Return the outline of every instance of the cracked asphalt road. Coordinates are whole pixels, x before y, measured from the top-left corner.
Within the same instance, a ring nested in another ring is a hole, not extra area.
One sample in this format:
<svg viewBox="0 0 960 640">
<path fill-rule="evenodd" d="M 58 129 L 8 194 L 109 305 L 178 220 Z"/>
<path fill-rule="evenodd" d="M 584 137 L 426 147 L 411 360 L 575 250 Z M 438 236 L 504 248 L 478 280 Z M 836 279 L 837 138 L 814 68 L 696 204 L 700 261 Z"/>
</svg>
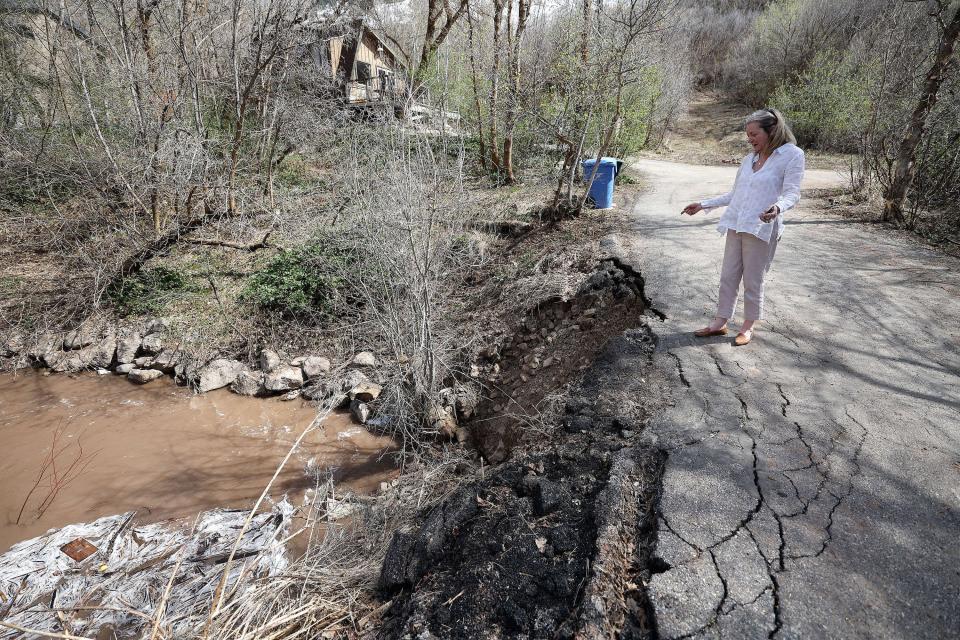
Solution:
<svg viewBox="0 0 960 640">
<path fill-rule="evenodd" d="M 737 167 L 707 167 L 642 159 L 635 164 L 652 186 L 635 204 L 632 233 L 610 242 L 611 251 L 643 273 L 653 305 L 667 317 L 659 327 L 658 363 L 679 381 L 675 402 L 649 430 L 669 453 L 660 508 L 657 553 L 671 568 L 652 577 L 649 589 L 661 638 L 960 638 L 960 302 L 960 261 L 939 255 L 907 237 L 876 226 L 839 219 L 812 208 L 809 199 L 787 214 L 787 227 L 768 278 L 766 318 L 748 347 L 732 347 L 732 337 L 695 340 L 689 333 L 707 322 L 715 310 L 723 241 L 715 229 L 718 213 L 680 218 L 684 204 L 729 190 Z M 827 171 L 807 171 L 804 189 L 840 184 L 840 176 Z"/>
</svg>

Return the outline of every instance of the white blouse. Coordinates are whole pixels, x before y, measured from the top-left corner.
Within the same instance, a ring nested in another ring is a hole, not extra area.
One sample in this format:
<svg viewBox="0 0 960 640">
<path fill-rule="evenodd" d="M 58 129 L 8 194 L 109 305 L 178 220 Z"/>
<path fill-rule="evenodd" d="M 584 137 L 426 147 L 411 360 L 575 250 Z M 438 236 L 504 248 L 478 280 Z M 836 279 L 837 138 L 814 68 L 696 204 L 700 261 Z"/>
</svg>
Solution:
<svg viewBox="0 0 960 640">
<path fill-rule="evenodd" d="M 769 243 L 775 222 L 763 223 L 759 215 L 774 205 L 779 206 L 778 225 L 779 229 L 778 238 L 783 235 L 783 213 L 796 205 L 800 198 L 800 185 L 804 174 L 805 162 L 804 152 L 794 144 L 788 143 L 777 148 L 760 169 L 755 172 L 752 166 L 757 154 L 751 152 L 742 160 L 732 192 L 700 202 L 704 209 L 727 207 L 721 216 L 717 229 L 723 235 L 728 230 L 749 233 Z"/>
</svg>

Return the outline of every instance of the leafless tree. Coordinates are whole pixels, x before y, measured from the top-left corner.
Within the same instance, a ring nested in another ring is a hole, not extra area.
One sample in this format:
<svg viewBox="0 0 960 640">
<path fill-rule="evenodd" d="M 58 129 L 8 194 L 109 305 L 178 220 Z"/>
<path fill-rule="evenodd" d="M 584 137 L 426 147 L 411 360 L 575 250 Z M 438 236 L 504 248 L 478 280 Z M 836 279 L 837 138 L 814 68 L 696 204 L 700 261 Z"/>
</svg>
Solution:
<svg viewBox="0 0 960 640">
<path fill-rule="evenodd" d="M 325 77 L 316 70 L 308 85 L 301 76 L 308 49 L 319 36 L 309 25 L 313 5 L 307 0 L 189 0 L 171 4 L 150 0 L 68 0 L 38 14 L 2 14 L 10 29 L 0 29 L 4 44 L 0 58 L 7 126 L 0 128 L 4 162 L 0 170 L 3 200 L 15 211 L 20 202 L 46 203 L 47 210 L 64 211 L 64 218 L 76 218 L 92 206 L 110 213 L 100 217 L 99 243 L 85 247 L 102 253 L 92 258 L 108 272 L 87 295 L 94 305 L 113 274 L 123 277 L 138 270 L 144 263 L 199 227 L 224 219 L 259 215 L 277 208 L 273 199 L 276 168 L 304 139 L 304 130 L 291 127 L 309 122 L 308 113 L 317 113 Z M 9 80 L 20 89 L 6 92 Z M 24 38 L 22 28 L 30 29 L 33 36 Z"/>
<path fill-rule="evenodd" d="M 419 62 L 416 73 L 418 79 L 422 79 L 428 68 L 428 64 L 448 37 L 455 26 L 463 15 L 467 12 L 469 0 L 461 0 L 453 6 L 449 0 L 427 0 L 425 27 Z"/>
<path fill-rule="evenodd" d="M 554 200 L 554 207 L 578 212 L 583 206 L 599 165 L 590 175 L 584 175 L 584 188 L 576 195 L 573 188 L 576 172 L 576 161 L 586 149 L 597 159 L 607 154 L 621 131 L 629 89 L 642 81 L 642 70 L 652 62 L 647 39 L 654 37 L 670 27 L 672 19 L 676 18 L 679 4 L 673 0 L 626 0 L 599 7 L 592 19 L 592 36 L 585 66 L 581 71 L 587 79 L 581 83 L 569 110 L 572 127 L 555 126 L 558 141 L 567 147 Z"/>
<path fill-rule="evenodd" d="M 933 0 L 927 3 L 930 7 L 930 15 L 938 26 L 937 46 L 930 66 L 925 75 L 923 85 L 898 150 L 891 183 L 884 193 L 884 208 L 882 217 L 884 221 L 904 222 L 903 208 L 907 193 L 914 179 L 917 151 L 923 140 L 929 114 L 936 104 L 940 88 L 943 83 L 950 65 L 954 62 L 954 53 L 960 34 L 960 1 Z"/>
<path fill-rule="evenodd" d="M 355 137 L 353 158 L 377 157 L 382 160 L 375 165 L 357 161 L 351 163 L 349 188 L 354 202 L 344 223 L 361 262 L 350 274 L 350 281 L 362 302 L 370 333 L 380 337 L 397 368 L 394 378 L 400 382 L 393 388 L 382 412 L 407 446 L 415 446 L 439 435 L 454 424 L 440 425 L 436 420 L 441 390 L 462 375 L 461 348 L 455 327 L 448 324 L 447 306 L 463 270 L 477 261 L 468 231 L 478 214 L 464 197 L 463 182 L 464 151 L 453 139 L 436 140 L 430 135 L 396 128 L 376 136 Z"/>
</svg>

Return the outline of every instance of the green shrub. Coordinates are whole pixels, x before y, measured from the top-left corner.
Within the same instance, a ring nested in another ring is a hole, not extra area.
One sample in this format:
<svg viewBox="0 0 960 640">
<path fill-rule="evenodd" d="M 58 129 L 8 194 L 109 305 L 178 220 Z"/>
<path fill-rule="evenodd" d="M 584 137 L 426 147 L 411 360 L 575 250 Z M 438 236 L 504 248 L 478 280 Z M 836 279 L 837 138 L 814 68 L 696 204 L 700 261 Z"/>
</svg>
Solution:
<svg viewBox="0 0 960 640">
<path fill-rule="evenodd" d="M 162 266 L 151 269 L 146 269 L 124 279 L 116 281 L 109 286 L 106 292 L 108 299 L 122 316 L 133 315 L 145 315 L 158 313 L 176 292 L 183 290 L 187 283 L 185 277 L 173 270 Z"/>
<path fill-rule="evenodd" d="M 845 151 L 855 151 L 862 133 L 866 125 L 870 108 L 867 79 L 864 73 L 856 68 L 836 52 L 826 51 L 817 55 L 808 69 L 795 80 L 783 83 L 776 89 L 771 100 L 772 104 L 783 111 L 789 120 L 801 146 L 813 146 L 824 150 Z"/>
<path fill-rule="evenodd" d="M 253 274 L 241 295 L 242 300 L 251 303 L 259 309 L 278 313 L 287 318 L 302 317 L 318 314 L 325 316 L 333 315 L 339 302 L 345 300 L 346 272 L 356 261 L 356 255 L 352 250 L 339 245 L 328 239 L 314 241 L 300 248 L 283 250 L 272 258 L 259 270 Z"/>
<path fill-rule="evenodd" d="M 656 105 L 661 96 L 663 81 L 663 72 L 658 66 L 650 65 L 641 69 L 637 82 L 625 88 L 622 98 L 622 121 L 615 140 L 615 156 L 624 158 L 637 152 L 647 146 Z"/>
</svg>

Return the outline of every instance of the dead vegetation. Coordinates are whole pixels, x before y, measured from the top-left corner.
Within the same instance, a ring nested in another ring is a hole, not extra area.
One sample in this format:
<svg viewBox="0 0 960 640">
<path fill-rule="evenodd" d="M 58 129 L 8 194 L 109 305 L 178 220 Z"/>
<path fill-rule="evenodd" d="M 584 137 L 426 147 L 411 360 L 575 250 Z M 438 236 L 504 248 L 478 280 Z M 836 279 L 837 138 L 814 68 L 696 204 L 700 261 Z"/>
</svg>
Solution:
<svg viewBox="0 0 960 640">
<path fill-rule="evenodd" d="M 504 125 L 485 139 L 506 148 L 492 175 L 476 168 L 493 149 L 474 155 L 473 141 L 390 122 L 349 118 L 315 83 L 312 45 L 302 30 L 312 6 L 297 0 L 271 0 L 246 6 L 217 1 L 204 6 L 108 3 L 91 8 L 68 2 L 59 9 L 91 34 L 81 40 L 55 26 L 43 74 L 26 73 L 22 54 L 3 67 L 39 99 L 9 102 L 16 125 L 0 129 L 5 155 L 2 178 L 30 170 L 24 185 L 5 178 L 1 195 L 0 331 L 26 345 L 50 331 L 64 332 L 91 318 L 136 323 L 162 316 L 165 335 L 197 363 L 229 358 L 250 366 L 266 348 L 290 355 L 319 353 L 344 364 L 358 351 L 376 352 L 382 393 L 370 403 L 367 424 L 399 439 L 403 476 L 374 500 L 324 495 L 303 509 L 304 527 L 286 535 L 311 538 L 301 559 L 281 570 L 237 574 L 239 542 L 263 505 L 263 496 L 217 555 L 219 570 L 205 573 L 198 597 L 180 608 L 165 596 L 128 608 L 133 630 L 155 637 L 256 638 L 345 636 L 372 631 L 387 605 L 376 600 L 374 586 L 394 532 L 417 527 L 416 520 L 506 451 L 480 447 L 486 459 L 462 446 L 472 432 L 533 441 L 556 433 L 569 389 L 610 334 L 622 331 L 643 311 L 642 285 L 610 263 L 599 268 L 611 282 L 584 286 L 597 267 L 598 240 L 621 220 L 583 209 L 589 184 L 581 183 L 580 158 L 640 146 L 670 119 L 686 84 L 682 68 L 668 75 L 658 46 L 673 4 L 620 2 L 580 23 L 579 6 L 569 5 L 552 24 L 531 23 L 523 45 L 523 26 L 508 18 L 494 30 L 513 42 L 504 67 L 476 51 L 509 91 L 477 118 Z M 342 400 L 350 371 L 337 366 L 315 390 L 324 403 Z M 179 588 L 179 563 L 163 566 L 167 588 L 151 582 L 152 596 Z M 81 616 L 49 623 L 68 636 L 85 628 Z M 527 89 L 520 76 L 541 58 L 550 63 Z M 533 46 L 535 33 L 556 35 L 555 51 Z M 332 523 L 331 505 L 347 506 L 349 523 Z M 532 384 L 529 371 L 544 365 L 552 374 Z M 630 188 L 622 187 L 620 205 L 629 205 Z M 563 62 L 578 44 L 577 65 Z M 527 342 L 532 355 L 507 341 Z M 518 407 L 500 406 L 508 396 Z"/>
<path fill-rule="evenodd" d="M 589 339 L 570 332 L 555 345 L 565 344 L 563 375 L 511 392 L 524 402 L 524 416 L 510 409 L 509 424 L 533 447 L 549 446 L 564 415 L 568 391 L 606 337 L 637 321 L 642 310 L 642 283 L 624 288 L 632 302 L 622 307 L 615 303 L 616 277 L 629 284 L 629 277 L 612 264 L 597 266 L 598 238 L 616 229 L 623 221 L 617 212 L 590 213 L 562 224 L 538 226 L 528 210 L 539 195 L 517 189 L 498 213 L 483 209 L 488 219 L 530 220 L 531 229 L 519 235 L 485 233 L 459 222 L 462 235 L 451 234 L 448 251 L 462 251 L 464 246 L 475 247 L 472 260 L 451 271 L 424 268 L 423 272 L 439 280 L 429 284 L 444 292 L 436 305 L 380 317 L 391 319 L 397 351 L 395 356 L 377 340 L 378 352 L 386 355 L 384 376 L 398 392 L 377 406 L 378 415 L 393 417 L 406 409 L 408 432 L 395 431 L 405 445 L 400 479 L 374 498 L 343 496 L 321 481 L 311 503 L 303 507 L 296 526 L 280 537 L 306 540 L 304 553 L 281 572 L 229 590 L 229 596 L 216 606 L 211 599 L 196 599 L 188 612 L 168 604 L 157 610 L 155 600 L 131 618 L 148 623 L 156 637 L 181 637 L 179 629 L 205 637 L 288 637 L 300 633 L 330 636 L 373 633 L 391 603 L 379 600 L 376 591 L 383 560 L 395 532 L 415 528 L 421 516 L 473 478 L 485 476 L 488 463 L 458 444 L 439 442 L 411 407 L 402 386 L 409 361 L 402 360 L 411 339 L 406 332 L 423 326 L 425 312 L 435 313 L 440 324 L 429 335 L 443 341 L 435 353 L 445 354 L 436 364 L 438 390 L 457 381 L 475 386 L 482 395 L 483 417 L 465 424 L 476 433 L 484 433 L 484 422 L 493 415 L 494 391 L 507 389 L 502 380 L 489 381 L 494 361 L 479 354 L 496 354 L 506 336 L 523 335 L 559 310 L 585 307 L 574 300 L 579 292 L 596 291 L 591 305 L 603 298 L 594 328 L 582 327 Z M 378 242 L 376 250 L 390 257 L 383 263 L 398 270 L 402 260 L 424 256 L 404 251 L 417 243 L 389 247 Z M 453 192 L 458 214 L 473 197 L 480 201 L 485 192 Z M 367 282 L 360 309 L 380 303 L 375 296 L 383 290 Z M 380 277 L 389 278 L 396 288 L 422 286 L 424 281 L 398 280 L 387 270 Z M 445 233 L 452 220 L 436 211 Z M 166 563 L 162 579 L 167 579 L 175 568 Z M 410 229 L 396 223 L 396 232 L 409 235 Z M 381 428 L 397 428 L 392 422 L 378 422 Z"/>
<path fill-rule="evenodd" d="M 66 486 L 80 476 L 98 452 L 84 452 L 81 435 L 71 442 L 63 442 L 64 426 L 61 422 L 54 430 L 49 447 L 40 465 L 35 481 L 24 498 L 14 524 L 20 524 L 25 514 L 39 519 Z M 27 506 L 32 506 L 28 512 Z"/>
</svg>

